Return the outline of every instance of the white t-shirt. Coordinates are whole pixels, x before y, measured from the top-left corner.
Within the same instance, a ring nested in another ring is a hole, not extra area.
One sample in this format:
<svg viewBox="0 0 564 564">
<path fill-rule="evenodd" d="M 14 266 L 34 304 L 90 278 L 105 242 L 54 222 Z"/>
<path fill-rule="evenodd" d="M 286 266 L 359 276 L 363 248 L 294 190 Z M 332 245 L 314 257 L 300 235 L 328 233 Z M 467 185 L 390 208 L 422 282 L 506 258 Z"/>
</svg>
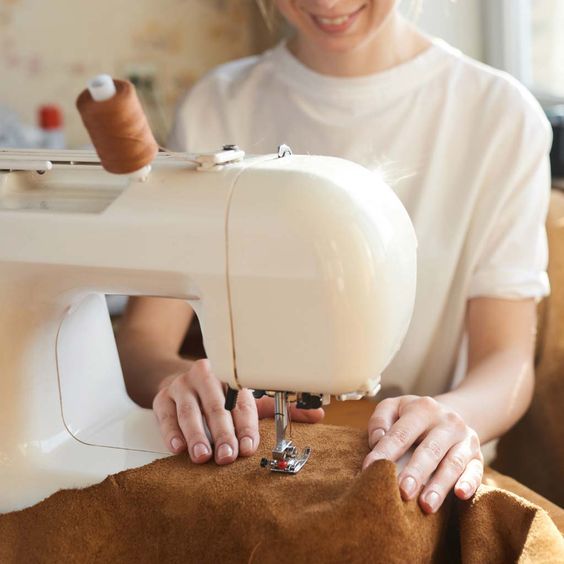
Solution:
<svg viewBox="0 0 564 564">
<path fill-rule="evenodd" d="M 394 386 L 395 394 L 408 393 L 434 395 L 450 388 L 464 333 L 465 308 L 468 298 L 483 296 L 507 298 L 542 297 L 549 292 L 545 224 L 550 188 L 548 154 L 551 142 L 551 129 L 539 105 L 527 90 L 509 76 L 474 61 L 441 41 L 434 40 L 432 46 L 411 61 L 374 75 L 344 79 L 318 74 L 299 62 L 283 43 L 266 53 L 225 64 L 210 72 L 189 92 L 180 107 L 171 139 L 171 149 L 195 151 L 215 150 L 227 143 L 236 143 L 249 154 L 272 153 L 284 142 L 296 153 L 345 157 L 371 169 L 380 168 L 408 211 L 418 236 L 418 278 L 414 315 L 403 346 L 382 377 L 383 386 Z"/>
</svg>

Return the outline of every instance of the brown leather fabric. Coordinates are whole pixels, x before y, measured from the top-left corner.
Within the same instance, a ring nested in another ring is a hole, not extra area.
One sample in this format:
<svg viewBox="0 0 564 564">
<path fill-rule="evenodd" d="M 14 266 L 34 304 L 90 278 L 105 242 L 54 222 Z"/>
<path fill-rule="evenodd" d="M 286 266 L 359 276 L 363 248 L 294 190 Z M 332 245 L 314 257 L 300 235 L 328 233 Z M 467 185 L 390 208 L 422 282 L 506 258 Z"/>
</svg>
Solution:
<svg viewBox="0 0 564 564">
<path fill-rule="evenodd" d="M 549 264 L 549 275 L 552 290 L 542 309 L 542 322 L 537 350 L 536 385 L 534 397 L 530 408 L 521 421 L 500 440 L 493 466 L 504 474 L 508 474 L 564 508 L 564 193 L 553 190 L 547 225 L 550 255 Z"/>
<path fill-rule="evenodd" d="M 297 476 L 276 475 L 259 467 L 259 457 L 268 454 L 273 442 L 273 421 L 261 421 L 262 443 L 258 455 L 221 468 L 212 463 L 201 466 L 192 465 L 185 454 L 161 460 L 150 465 L 111 476 L 102 483 L 86 489 L 59 492 L 32 508 L 0 516 L 0 559 L 1 563 L 24 562 L 271 562 L 468 562 L 473 563 L 522 561 L 555 562 L 564 560 L 564 541 L 545 511 L 511 494 L 484 485 L 471 502 L 460 502 L 451 496 L 437 515 L 425 516 L 415 502 L 401 502 L 394 465 L 382 460 L 361 474 L 361 461 L 368 451 L 365 431 L 324 425 L 294 425 L 293 436 L 299 446 L 313 446 L 312 458 Z"/>
<path fill-rule="evenodd" d="M 530 489 L 508 476 L 501 474 L 490 467 L 486 467 L 483 479 L 483 484 L 507 491 L 525 499 L 532 504 L 540 507 L 546 511 L 562 535 L 564 535 L 564 510 Z"/>
<path fill-rule="evenodd" d="M 562 534 L 564 534 L 564 510 L 547 499 L 510 477 L 496 471 L 490 467 L 486 467 L 483 480 L 484 484 L 508 491 L 542 508 L 547 512 Z M 350 427 L 361 430 L 367 429 L 369 418 L 373 411 L 376 404 L 374 400 L 362 399 L 364 400 L 343 402 L 332 401 L 330 405 L 325 406 L 325 414 L 324 423 Z"/>
</svg>

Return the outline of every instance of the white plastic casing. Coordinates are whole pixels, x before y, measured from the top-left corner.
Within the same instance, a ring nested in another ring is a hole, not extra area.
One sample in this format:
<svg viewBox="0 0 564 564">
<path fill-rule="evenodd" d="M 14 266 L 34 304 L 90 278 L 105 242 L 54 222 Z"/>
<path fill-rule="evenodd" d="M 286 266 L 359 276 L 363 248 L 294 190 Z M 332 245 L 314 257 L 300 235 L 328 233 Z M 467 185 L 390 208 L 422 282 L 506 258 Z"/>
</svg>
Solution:
<svg viewBox="0 0 564 564">
<path fill-rule="evenodd" d="M 60 488 L 84 486 L 99 481 L 108 475 L 167 455 L 152 411 L 135 406 L 126 393 L 104 294 L 163 296 L 187 300 L 196 310 L 202 326 L 206 351 L 216 375 L 230 385 L 275 390 L 339 393 L 371 390 L 400 344 L 409 324 L 415 295 L 416 240 L 409 218 L 396 196 L 377 175 L 347 161 L 325 157 L 256 157 L 223 166 L 222 171 L 195 172 L 195 165 L 181 158 L 159 156 L 146 183 L 109 174 L 96 164 L 92 153 L 0 151 L 0 460 L 0 512 L 29 506 Z M 1 172 L 3 160 L 11 163 L 56 162 L 43 176 L 30 171 Z"/>
<path fill-rule="evenodd" d="M 416 281 L 416 240 L 409 217 L 397 197 L 378 175 L 350 162 L 338 158 L 294 156 L 262 162 L 238 178 L 231 200 L 228 223 L 228 266 L 237 372 L 240 385 L 252 388 L 338 394 L 360 391 L 369 392 L 378 385 L 381 373 L 400 346 L 411 319 Z"/>
</svg>

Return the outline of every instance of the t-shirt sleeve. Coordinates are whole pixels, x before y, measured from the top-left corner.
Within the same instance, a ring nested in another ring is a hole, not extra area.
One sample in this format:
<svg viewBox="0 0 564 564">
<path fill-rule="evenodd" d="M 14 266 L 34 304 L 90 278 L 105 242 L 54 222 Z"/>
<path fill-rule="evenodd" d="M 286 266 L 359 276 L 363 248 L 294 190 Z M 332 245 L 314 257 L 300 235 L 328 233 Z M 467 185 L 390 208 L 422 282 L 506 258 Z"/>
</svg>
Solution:
<svg viewBox="0 0 564 564">
<path fill-rule="evenodd" d="M 189 98 L 189 92 L 182 99 L 176 108 L 173 120 L 171 131 L 169 133 L 166 146 L 170 151 L 185 152 L 189 151 L 188 146 L 188 136 L 186 120 L 182 116 L 186 113 L 185 109 Z"/>
<path fill-rule="evenodd" d="M 221 89 L 221 81 L 214 74 L 210 73 L 193 86 L 182 99 L 176 110 L 172 127 L 167 140 L 167 148 L 173 151 L 186 152 L 207 152 L 217 150 L 225 144 L 230 143 L 229 128 L 226 112 L 226 106 Z"/>
<path fill-rule="evenodd" d="M 497 134 L 493 141 L 500 148 L 494 152 L 489 166 L 491 173 L 487 174 L 485 189 L 498 195 L 497 199 L 490 199 L 491 220 L 484 225 L 484 232 L 481 246 L 470 281 L 468 297 L 494 297 L 512 299 L 534 298 L 538 300 L 549 294 L 550 288 L 547 273 L 548 249 L 545 225 L 550 195 L 550 170 L 549 155 L 552 139 L 552 133 L 548 121 L 536 101 L 526 98 L 507 110 L 513 113 L 511 128 Z"/>
</svg>

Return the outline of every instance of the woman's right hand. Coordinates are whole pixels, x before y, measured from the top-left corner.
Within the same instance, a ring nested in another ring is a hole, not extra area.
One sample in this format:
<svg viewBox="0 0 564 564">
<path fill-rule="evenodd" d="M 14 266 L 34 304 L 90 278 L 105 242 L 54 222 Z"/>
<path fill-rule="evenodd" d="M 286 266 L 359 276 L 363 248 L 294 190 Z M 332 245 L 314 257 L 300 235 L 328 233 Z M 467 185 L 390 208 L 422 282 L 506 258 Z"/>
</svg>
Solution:
<svg viewBox="0 0 564 564">
<path fill-rule="evenodd" d="M 207 358 L 194 362 L 187 371 L 169 376 L 161 382 L 158 392 L 153 401 L 153 408 L 159 424 L 161 434 L 166 445 L 175 454 L 187 450 L 193 463 L 205 463 L 214 455 L 216 463 L 222 465 L 231 463 L 239 456 L 251 456 L 257 450 L 260 439 L 258 428 L 258 418 L 272 417 L 274 413 L 274 403 L 272 398 L 262 398 L 256 401 L 249 389 L 241 390 L 238 395 L 236 406 L 231 412 L 225 409 L 225 397 L 223 384 L 212 373 Z M 293 420 L 314 423 L 320 421 L 324 414 L 322 409 L 310 410 L 301 410 L 291 406 L 291 416 Z M 204 416 L 210 431 L 215 448 L 212 447 L 204 429 Z"/>
</svg>

